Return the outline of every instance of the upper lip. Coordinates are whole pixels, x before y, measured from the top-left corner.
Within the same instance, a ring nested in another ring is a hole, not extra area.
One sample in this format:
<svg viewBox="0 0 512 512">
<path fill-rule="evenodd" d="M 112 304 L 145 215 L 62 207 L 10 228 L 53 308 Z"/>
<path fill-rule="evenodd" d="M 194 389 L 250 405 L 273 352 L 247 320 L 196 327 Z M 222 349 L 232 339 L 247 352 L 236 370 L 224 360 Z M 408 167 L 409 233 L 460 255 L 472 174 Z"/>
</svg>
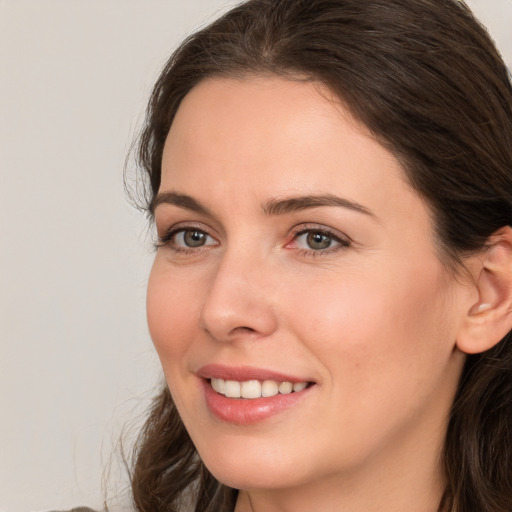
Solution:
<svg viewBox="0 0 512 512">
<path fill-rule="evenodd" d="M 272 370 L 247 366 L 239 366 L 235 367 L 218 364 L 207 364 L 197 370 L 196 374 L 200 377 L 207 379 L 216 378 L 226 380 L 232 380 L 242 382 L 250 380 L 271 380 L 283 382 L 290 382 L 294 383 L 301 382 L 311 382 L 310 379 L 293 376 Z"/>
</svg>

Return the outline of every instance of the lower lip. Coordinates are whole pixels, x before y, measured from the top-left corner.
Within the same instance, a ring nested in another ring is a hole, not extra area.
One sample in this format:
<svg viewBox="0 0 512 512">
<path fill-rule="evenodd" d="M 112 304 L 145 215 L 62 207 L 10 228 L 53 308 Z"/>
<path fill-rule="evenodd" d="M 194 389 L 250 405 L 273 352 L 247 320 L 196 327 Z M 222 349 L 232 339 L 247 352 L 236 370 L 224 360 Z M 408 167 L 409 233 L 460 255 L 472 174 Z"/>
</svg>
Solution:
<svg viewBox="0 0 512 512">
<path fill-rule="evenodd" d="M 243 399 L 229 398 L 214 391 L 207 379 L 201 379 L 204 390 L 206 404 L 211 413 L 217 418 L 226 422 L 239 425 L 248 425 L 261 422 L 271 417 L 299 404 L 310 392 L 314 386 L 310 386 L 299 392 L 294 392 L 287 394 L 280 394 L 270 397 L 264 397 L 253 399 Z"/>
</svg>

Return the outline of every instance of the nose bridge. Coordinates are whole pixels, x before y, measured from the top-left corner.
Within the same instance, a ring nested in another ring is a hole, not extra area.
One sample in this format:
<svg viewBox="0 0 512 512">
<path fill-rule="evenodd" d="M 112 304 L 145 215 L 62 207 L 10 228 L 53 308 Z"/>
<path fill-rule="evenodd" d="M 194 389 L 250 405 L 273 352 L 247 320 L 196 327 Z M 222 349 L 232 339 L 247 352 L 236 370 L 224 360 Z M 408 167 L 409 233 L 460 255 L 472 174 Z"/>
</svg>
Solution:
<svg viewBox="0 0 512 512">
<path fill-rule="evenodd" d="M 220 260 L 212 276 L 201 311 L 201 321 L 203 329 L 216 339 L 222 341 L 230 341 L 237 337 L 250 335 L 253 337 L 266 336 L 272 333 L 277 327 L 276 317 L 271 302 L 270 290 L 266 291 L 266 285 L 271 279 L 271 267 L 269 259 L 255 251 L 249 245 L 242 245 L 235 248 L 227 249 Z"/>
</svg>

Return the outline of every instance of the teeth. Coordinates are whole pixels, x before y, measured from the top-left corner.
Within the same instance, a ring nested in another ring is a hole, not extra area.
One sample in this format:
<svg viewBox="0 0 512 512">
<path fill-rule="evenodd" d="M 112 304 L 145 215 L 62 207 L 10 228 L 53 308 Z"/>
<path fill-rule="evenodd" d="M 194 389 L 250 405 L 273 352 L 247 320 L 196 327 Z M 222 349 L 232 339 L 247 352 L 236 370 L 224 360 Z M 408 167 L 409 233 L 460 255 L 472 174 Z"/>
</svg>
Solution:
<svg viewBox="0 0 512 512">
<path fill-rule="evenodd" d="M 293 384 L 290 382 L 282 382 L 279 386 L 279 393 L 284 394 L 288 394 L 292 392 L 293 390 Z"/>
<path fill-rule="evenodd" d="M 298 383 L 294 383 L 293 386 L 293 391 L 296 392 L 302 391 L 302 390 L 306 388 L 307 384 L 308 383 L 302 382 Z"/>
<path fill-rule="evenodd" d="M 271 397 L 280 394 L 287 394 L 304 390 L 307 386 L 307 382 L 300 382 L 294 383 L 286 381 L 281 382 L 270 380 L 260 381 L 256 380 L 252 380 L 240 382 L 231 380 L 226 380 L 213 377 L 210 381 L 212 388 L 218 393 L 230 398 L 240 398 L 251 399 L 263 397 Z"/>
<path fill-rule="evenodd" d="M 279 386 L 277 382 L 275 381 L 267 380 L 262 383 L 262 396 L 265 397 L 271 397 L 277 395 L 279 392 Z"/>
<path fill-rule="evenodd" d="M 246 381 L 241 383 L 241 397 L 249 399 L 257 398 L 261 397 L 262 386 L 260 382 L 256 380 Z"/>
<path fill-rule="evenodd" d="M 241 386 L 240 382 L 227 380 L 229 381 L 225 381 L 224 388 L 224 393 L 226 397 L 235 398 L 240 398 L 241 396 Z"/>
<path fill-rule="evenodd" d="M 211 381 L 211 385 L 214 390 L 219 393 L 224 394 L 225 381 L 222 379 L 218 379 L 212 378 Z"/>
</svg>

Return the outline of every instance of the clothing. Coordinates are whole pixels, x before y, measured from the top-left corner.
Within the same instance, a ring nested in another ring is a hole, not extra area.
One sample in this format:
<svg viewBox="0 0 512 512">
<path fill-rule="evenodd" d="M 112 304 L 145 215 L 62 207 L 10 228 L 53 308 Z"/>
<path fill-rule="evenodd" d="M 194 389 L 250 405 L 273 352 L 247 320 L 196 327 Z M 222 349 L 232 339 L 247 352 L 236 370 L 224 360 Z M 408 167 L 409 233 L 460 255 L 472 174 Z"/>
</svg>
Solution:
<svg viewBox="0 0 512 512">
<path fill-rule="evenodd" d="M 62 512 L 97 512 L 87 507 L 77 507 L 67 511 L 59 511 Z M 58 511 L 50 511 L 53 512 L 60 512 Z"/>
</svg>

